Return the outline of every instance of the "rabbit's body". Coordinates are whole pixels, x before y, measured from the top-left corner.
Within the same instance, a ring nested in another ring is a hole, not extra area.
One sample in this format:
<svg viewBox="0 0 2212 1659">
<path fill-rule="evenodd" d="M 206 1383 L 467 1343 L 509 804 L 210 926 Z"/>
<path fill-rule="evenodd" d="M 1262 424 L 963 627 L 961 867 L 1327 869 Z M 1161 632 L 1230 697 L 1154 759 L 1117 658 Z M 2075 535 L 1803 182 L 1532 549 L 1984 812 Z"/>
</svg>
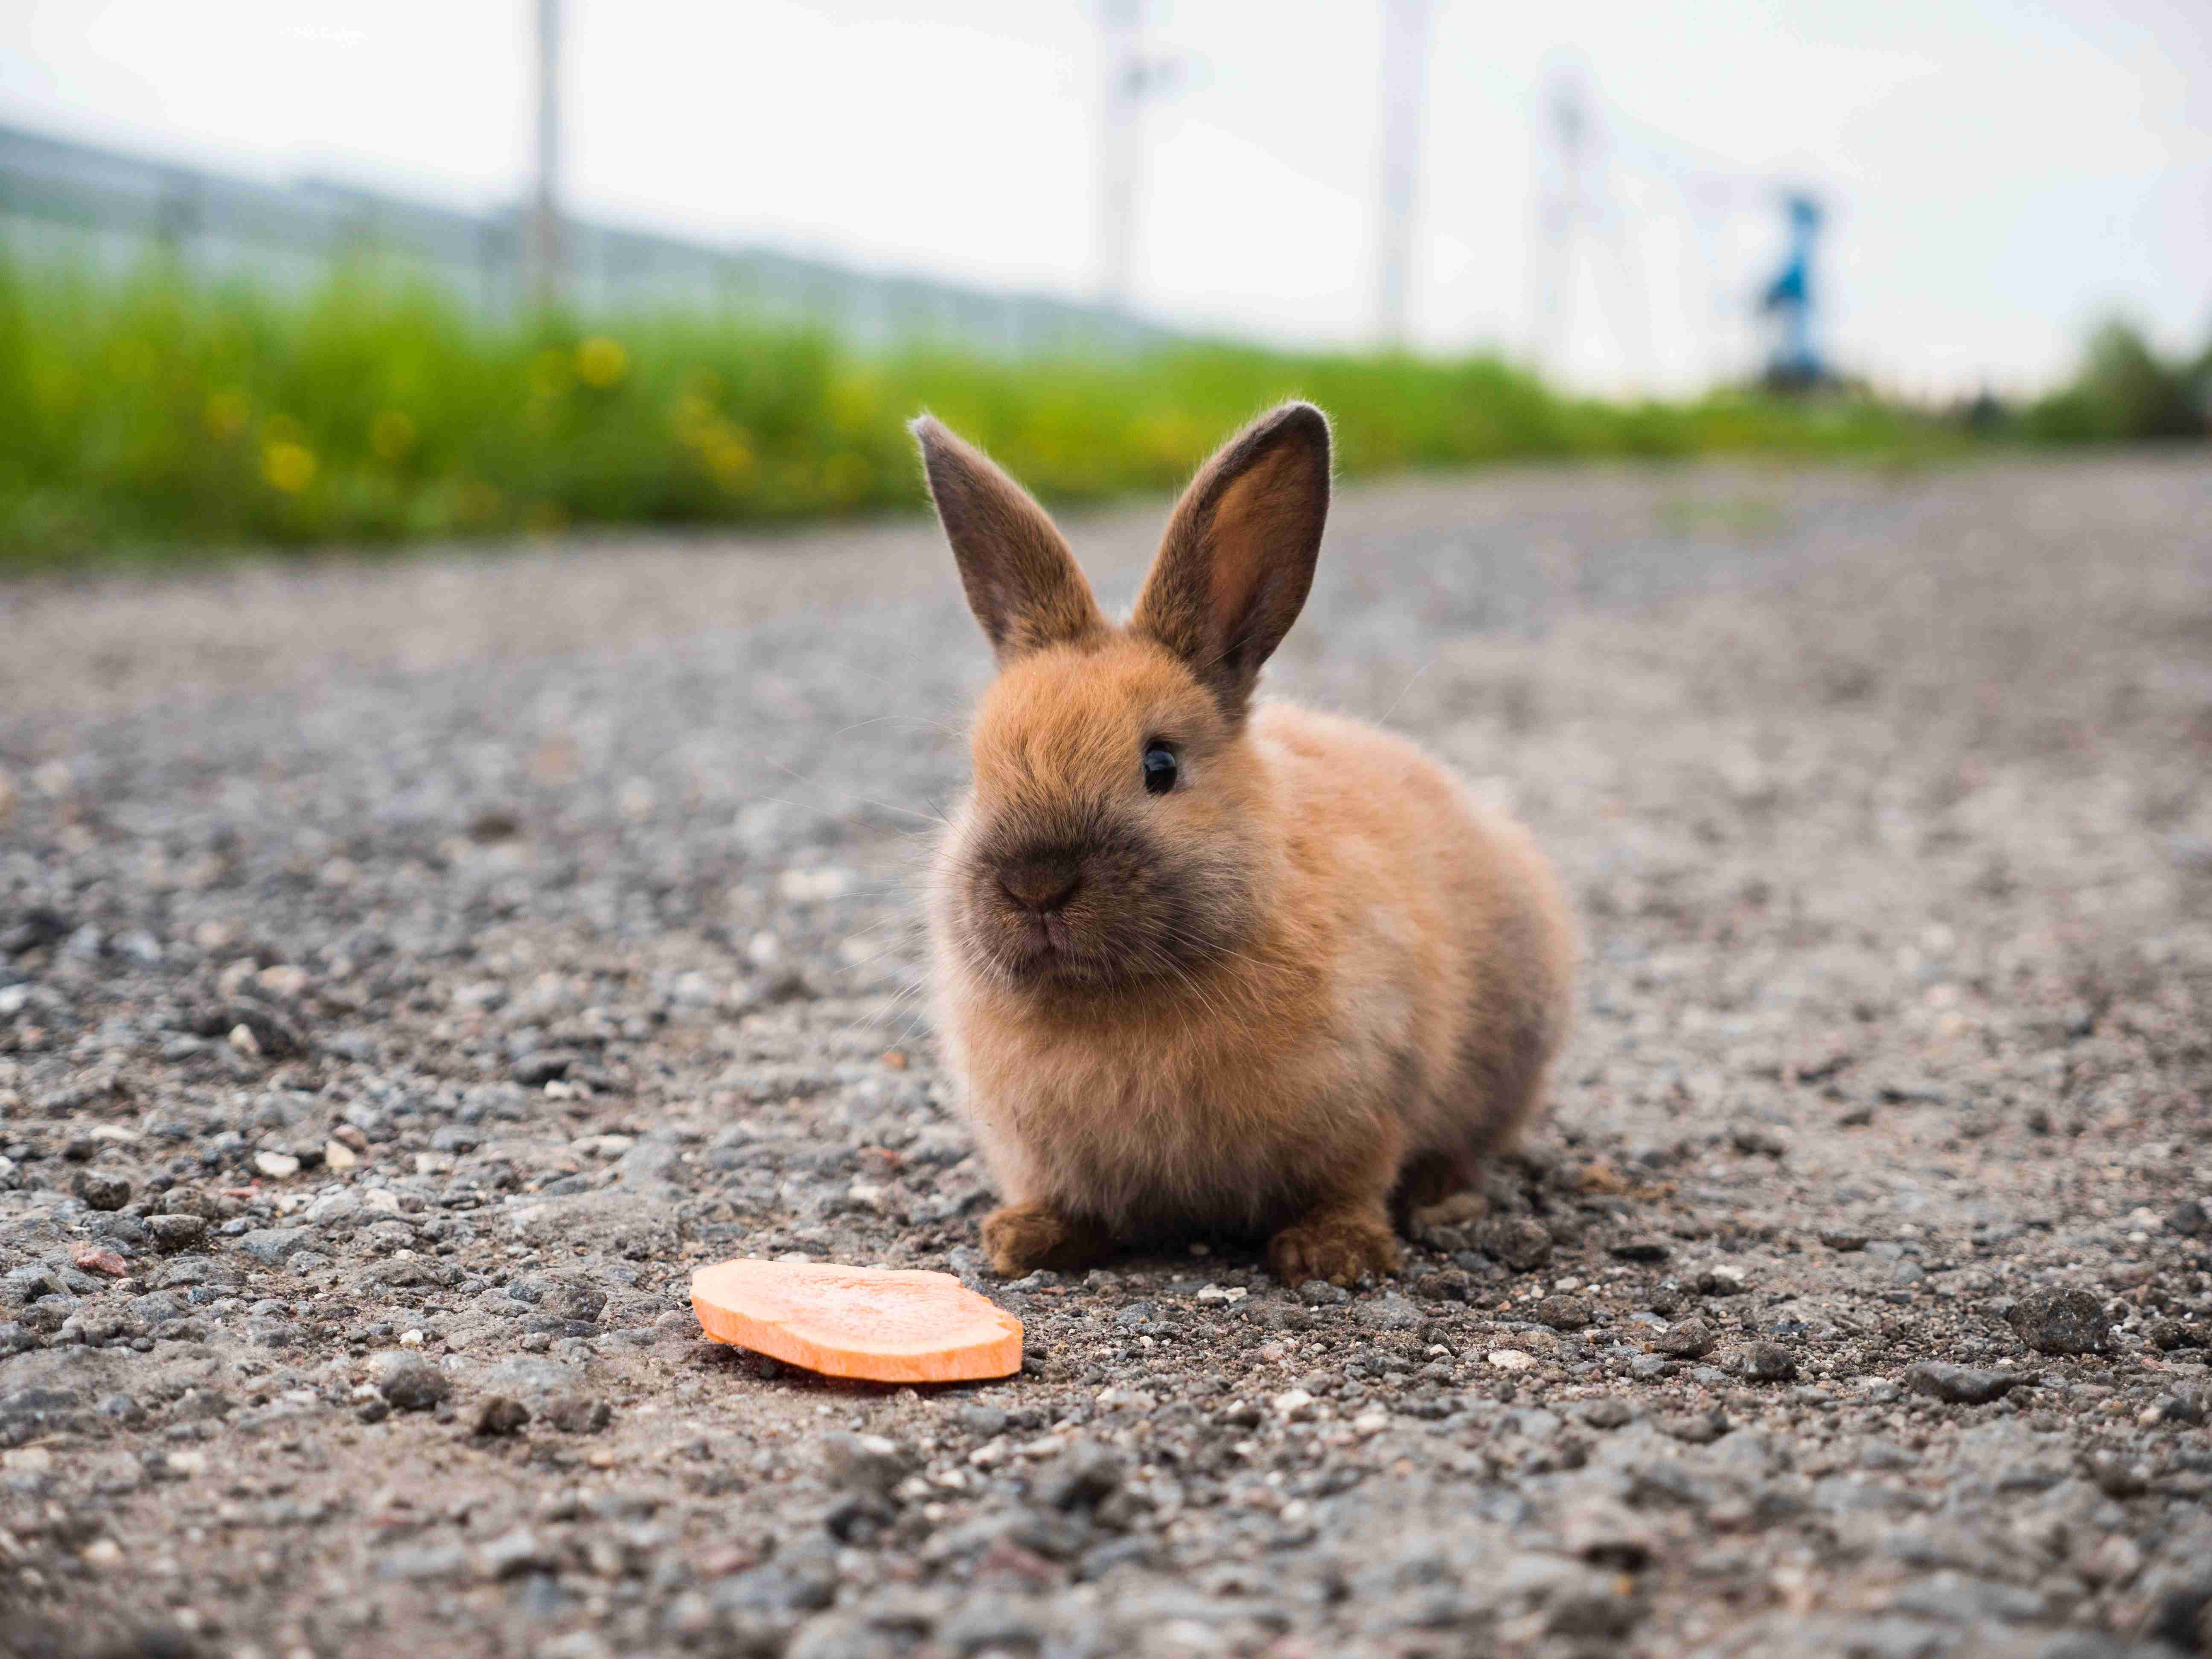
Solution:
<svg viewBox="0 0 2212 1659">
<path fill-rule="evenodd" d="M 933 483 L 977 611 L 1006 664 L 974 725 L 975 787 L 947 836 L 930 906 L 940 1025 L 967 1114 L 1007 1201 L 985 1224 L 985 1243 L 1001 1272 L 1079 1261 L 1115 1244 L 1221 1234 L 1265 1235 L 1279 1275 L 1346 1279 L 1395 1265 L 1389 1210 L 1431 1202 L 1466 1186 L 1480 1158 L 1509 1146 L 1533 1109 L 1566 1024 L 1572 935 L 1556 882 L 1524 830 L 1480 807 L 1451 775 L 1410 743 L 1349 720 L 1247 700 L 1258 665 L 1302 603 L 1320 526 L 1311 500 L 1314 432 L 1325 504 L 1326 429 L 1310 409 L 1254 427 L 1194 484 L 1130 627 L 1107 625 L 1042 514 L 977 456 L 933 428 L 922 433 Z"/>
</svg>

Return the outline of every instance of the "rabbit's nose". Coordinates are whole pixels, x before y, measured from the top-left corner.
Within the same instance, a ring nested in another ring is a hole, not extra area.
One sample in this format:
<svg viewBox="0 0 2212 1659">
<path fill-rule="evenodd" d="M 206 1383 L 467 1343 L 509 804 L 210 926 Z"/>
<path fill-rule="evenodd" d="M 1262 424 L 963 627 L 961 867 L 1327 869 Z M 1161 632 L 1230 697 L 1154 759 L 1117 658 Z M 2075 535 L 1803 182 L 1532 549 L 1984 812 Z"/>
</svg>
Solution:
<svg viewBox="0 0 2212 1659">
<path fill-rule="evenodd" d="M 1070 900 L 1080 886 L 1080 867 L 1076 859 L 1066 856 L 1034 857 L 1001 866 L 998 872 L 999 884 L 1016 907 L 1042 915 L 1057 910 Z"/>
</svg>

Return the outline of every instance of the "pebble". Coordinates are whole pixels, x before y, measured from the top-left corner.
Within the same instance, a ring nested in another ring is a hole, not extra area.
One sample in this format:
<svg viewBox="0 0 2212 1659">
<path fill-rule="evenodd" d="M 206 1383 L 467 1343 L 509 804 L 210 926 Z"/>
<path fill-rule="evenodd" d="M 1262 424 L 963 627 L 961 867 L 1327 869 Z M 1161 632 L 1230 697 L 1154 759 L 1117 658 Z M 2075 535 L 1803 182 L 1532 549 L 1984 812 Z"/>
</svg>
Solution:
<svg viewBox="0 0 2212 1659">
<path fill-rule="evenodd" d="M 1585 1329 L 1592 1322 L 1590 1304 L 1584 1299 L 1571 1295 L 1554 1294 L 1541 1298 L 1532 1310 L 1537 1322 L 1556 1330 L 1570 1331 Z"/>
<path fill-rule="evenodd" d="M 191 1249 L 206 1237 L 209 1219 L 198 1214 L 151 1214 L 146 1219 L 146 1232 L 153 1242 L 153 1248 L 168 1252 Z"/>
<path fill-rule="evenodd" d="M 480 1437 L 495 1437 L 511 1436 L 519 1432 L 531 1421 L 531 1413 L 522 1402 L 507 1395 L 494 1395 L 484 1400 L 477 1415 L 473 1431 Z"/>
<path fill-rule="evenodd" d="M 264 1150 L 256 1154 L 254 1165 L 260 1174 L 273 1180 L 288 1180 L 298 1174 L 301 1167 L 301 1158 L 292 1154 Z"/>
<path fill-rule="evenodd" d="M 370 1364 L 378 1392 L 391 1407 L 402 1411 L 421 1411 L 433 1408 L 451 1395 L 451 1381 L 419 1353 L 399 1351 L 376 1355 Z"/>
<path fill-rule="evenodd" d="M 1477 1232 L 1477 1248 L 1518 1273 L 1538 1269 L 1551 1261 L 1555 1246 L 1550 1233 L 1541 1224 L 1526 1218 L 1499 1218 L 1486 1222 Z"/>
<path fill-rule="evenodd" d="M 235 1243 L 241 1252 L 272 1266 L 282 1262 L 293 1253 L 310 1248 L 317 1238 L 314 1230 L 302 1226 L 248 1229 L 240 1234 Z"/>
<path fill-rule="evenodd" d="M 1942 1362 L 1922 1361 L 1911 1365 L 1904 1375 L 1906 1385 L 1915 1392 L 1951 1403 L 1980 1405 L 1999 1399 L 2027 1379 L 2015 1373 L 1992 1370 L 1978 1370 Z"/>
<path fill-rule="evenodd" d="M 2036 1352 L 2051 1355 L 2072 1355 L 2105 1352 L 2111 1345 L 2110 1320 L 2103 1304 L 2095 1295 L 2077 1287 L 2033 1290 L 2021 1296 L 2011 1314 L 2011 1322 L 2023 1341 Z"/>
<path fill-rule="evenodd" d="M 1750 1345 L 1736 1355 L 1729 1368 L 1738 1376 L 1751 1382 L 1783 1382 L 1794 1380 L 1799 1372 L 1796 1357 L 1785 1346 L 1773 1342 L 1761 1342 Z"/>
<path fill-rule="evenodd" d="M 1487 1364 L 1494 1368 L 1510 1372 L 1519 1372 L 1532 1369 L 1539 1363 L 1534 1356 L 1524 1351 L 1511 1349 L 1500 1349 L 1489 1352 L 1486 1357 Z"/>
<path fill-rule="evenodd" d="M 72 1181 L 73 1192 L 91 1209 L 100 1212 L 118 1212 L 130 1201 L 132 1189 L 129 1181 L 119 1177 L 98 1174 L 88 1170 L 79 1172 Z"/>
<path fill-rule="evenodd" d="M 833 1484 L 845 1489 L 888 1495 L 919 1465 L 913 1450 L 884 1437 L 840 1432 L 824 1436 L 819 1443 L 825 1472 Z"/>
<path fill-rule="evenodd" d="M 1717 1339 L 1713 1330 L 1704 1320 L 1693 1316 L 1676 1322 L 1654 1336 L 1648 1344 L 1655 1352 L 1675 1359 L 1700 1359 L 1711 1353 L 1717 1345 Z"/>
<path fill-rule="evenodd" d="M 1123 1457 L 1112 1448 L 1092 1440 L 1081 1440 L 1068 1447 L 1033 1483 L 1032 1492 L 1037 1502 L 1060 1511 L 1094 1507 L 1113 1496 L 1121 1487 L 1127 1470 Z"/>
</svg>

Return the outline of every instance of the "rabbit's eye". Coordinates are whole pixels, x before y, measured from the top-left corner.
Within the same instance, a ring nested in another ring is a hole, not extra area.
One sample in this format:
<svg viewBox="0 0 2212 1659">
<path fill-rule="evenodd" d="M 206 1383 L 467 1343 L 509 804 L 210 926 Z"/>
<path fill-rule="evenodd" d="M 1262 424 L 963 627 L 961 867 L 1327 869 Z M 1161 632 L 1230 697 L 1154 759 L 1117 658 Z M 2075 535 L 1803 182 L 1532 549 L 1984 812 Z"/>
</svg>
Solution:
<svg viewBox="0 0 2212 1659">
<path fill-rule="evenodd" d="M 1146 789 L 1152 794 L 1163 794 L 1172 790 L 1177 781 L 1179 764 L 1175 750 L 1163 744 L 1154 743 L 1146 748 L 1142 759 L 1142 774 Z"/>
</svg>

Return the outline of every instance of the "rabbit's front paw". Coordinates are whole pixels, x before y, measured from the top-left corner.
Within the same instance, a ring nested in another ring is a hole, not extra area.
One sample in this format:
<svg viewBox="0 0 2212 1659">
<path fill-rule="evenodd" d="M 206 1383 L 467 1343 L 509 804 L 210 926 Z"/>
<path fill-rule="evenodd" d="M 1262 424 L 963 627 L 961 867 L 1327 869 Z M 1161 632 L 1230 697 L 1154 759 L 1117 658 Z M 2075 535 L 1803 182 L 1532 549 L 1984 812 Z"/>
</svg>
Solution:
<svg viewBox="0 0 2212 1659">
<path fill-rule="evenodd" d="M 1400 1260 L 1397 1243 L 1385 1218 L 1362 1211 L 1327 1212 L 1314 1216 L 1277 1233 L 1268 1245 L 1267 1258 L 1270 1270 L 1282 1284 L 1294 1286 L 1316 1279 L 1348 1287 L 1364 1274 L 1383 1275 L 1396 1271 Z"/>
<path fill-rule="evenodd" d="M 1063 1268 L 1085 1265 L 1106 1253 L 1109 1242 L 1098 1227 L 1042 1203 L 1029 1202 L 1005 1206 L 985 1218 L 981 1229 L 981 1244 L 995 1273 L 1017 1278 L 1041 1267 Z"/>
</svg>

